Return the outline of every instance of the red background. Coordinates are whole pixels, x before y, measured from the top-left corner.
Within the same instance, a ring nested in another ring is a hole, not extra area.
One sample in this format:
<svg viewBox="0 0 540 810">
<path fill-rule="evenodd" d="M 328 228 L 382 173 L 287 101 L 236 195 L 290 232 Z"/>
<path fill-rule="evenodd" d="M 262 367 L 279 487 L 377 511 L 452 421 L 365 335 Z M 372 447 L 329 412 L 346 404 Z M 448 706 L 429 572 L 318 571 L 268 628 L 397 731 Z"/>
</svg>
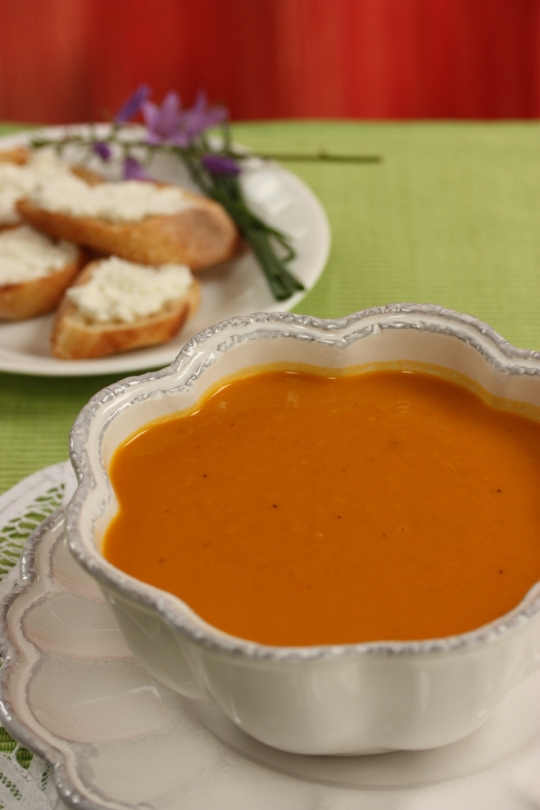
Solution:
<svg viewBox="0 0 540 810">
<path fill-rule="evenodd" d="M 439 118 L 532 118 L 540 114 L 540 0 L 0 0 L 0 120 L 55 123 L 100 119 L 116 109 L 138 83 L 148 81 L 157 101 L 171 88 L 179 91 L 185 104 L 190 104 L 199 89 L 205 89 L 211 102 L 226 102 L 233 119 L 304 118 L 430 119 Z"/>
</svg>

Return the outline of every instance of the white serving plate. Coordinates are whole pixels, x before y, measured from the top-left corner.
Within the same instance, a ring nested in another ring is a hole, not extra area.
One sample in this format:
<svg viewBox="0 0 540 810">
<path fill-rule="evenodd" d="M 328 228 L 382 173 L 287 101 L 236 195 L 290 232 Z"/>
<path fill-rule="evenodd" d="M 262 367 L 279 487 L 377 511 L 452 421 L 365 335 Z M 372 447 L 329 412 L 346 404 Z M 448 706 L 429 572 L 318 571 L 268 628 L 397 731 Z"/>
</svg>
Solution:
<svg viewBox="0 0 540 810">
<path fill-rule="evenodd" d="M 246 162 L 242 178 L 244 192 L 253 209 L 272 226 L 290 235 L 297 254 L 290 267 L 306 288 L 282 303 L 274 299 L 263 274 L 251 251 L 234 260 L 202 272 L 197 276 L 202 283 L 202 300 L 199 310 L 174 339 L 166 344 L 103 358 L 73 361 L 59 360 L 50 356 L 49 339 L 53 314 L 15 323 L 0 321 L 0 371 L 23 374 L 51 376 L 84 376 L 113 373 L 121 373 L 162 366 L 171 362 L 188 339 L 211 324 L 229 317 L 259 311 L 286 311 L 297 305 L 314 286 L 325 268 L 330 249 L 330 227 L 321 203 L 308 186 L 295 175 L 275 163 L 252 160 Z M 149 170 L 154 178 L 178 183 L 195 190 L 179 161 L 170 155 L 162 154 L 154 160 Z M 0 151 L 28 143 L 31 137 L 41 133 L 48 137 L 61 137 L 62 128 L 47 129 L 0 138 Z M 97 162 L 88 165 L 103 173 L 105 164 Z M 106 168 L 112 178 L 118 173 L 118 167 L 112 166 Z"/>
</svg>

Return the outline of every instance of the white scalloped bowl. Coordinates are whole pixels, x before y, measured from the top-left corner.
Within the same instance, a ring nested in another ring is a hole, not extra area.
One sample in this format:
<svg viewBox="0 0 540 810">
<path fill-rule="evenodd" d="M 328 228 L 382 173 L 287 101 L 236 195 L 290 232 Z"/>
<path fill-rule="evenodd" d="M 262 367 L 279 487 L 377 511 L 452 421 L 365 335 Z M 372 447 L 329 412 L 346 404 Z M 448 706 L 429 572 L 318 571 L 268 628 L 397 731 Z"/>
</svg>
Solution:
<svg viewBox="0 0 540 810">
<path fill-rule="evenodd" d="M 418 642 L 388 642 L 294 648 L 266 646 L 230 636 L 205 622 L 178 598 L 128 576 L 108 563 L 100 552 L 101 537 L 118 506 L 106 472 L 112 451 L 143 424 L 193 405 L 218 379 L 250 367 L 285 361 L 325 367 L 345 367 L 399 360 L 436 364 L 469 377 L 497 396 L 540 406 L 540 354 L 512 347 L 489 327 L 471 317 L 430 305 L 399 304 L 364 311 L 339 320 L 320 320 L 291 314 L 263 313 L 232 319 L 202 332 L 187 344 L 174 363 L 161 371 L 130 378 L 105 389 L 92 398 L 76 420 L 71 433 L 71 457 L 80 484 L 67 511 L 67 539 L 75 558 L 98 582 L 133 653 L 158 680 L 191 699 L 214 702 L 235 723 L 251 736 L 284 751 L 307 754 L 354 754 L 407 749 L 427 749 L 454 742 L 478 728 L 511 689 L 540 667 L 540 583 L 536 584 L 514 610 L 490 624 L 461 635 Z"/>
</svg>

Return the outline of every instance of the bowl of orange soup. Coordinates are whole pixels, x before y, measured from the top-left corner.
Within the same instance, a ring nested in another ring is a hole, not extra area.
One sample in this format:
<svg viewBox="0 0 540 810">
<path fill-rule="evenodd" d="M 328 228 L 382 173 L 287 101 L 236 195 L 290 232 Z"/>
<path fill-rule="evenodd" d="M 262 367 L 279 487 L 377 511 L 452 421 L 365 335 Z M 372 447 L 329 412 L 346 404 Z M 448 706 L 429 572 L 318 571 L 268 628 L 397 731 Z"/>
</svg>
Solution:
<svg viewBox="0 0 540 810">
<path fill-rule="evenodd" d="M 431 305 L 398 304 L 367 310 L 339 320 L 322 320 L 286 313 L 260 313 L 223 322 L 193 337 L 168 368 L 122 381 L 99 392 L 80 413 L 71 432 L 71 457 L 80 484 L 67 511 L 67 541 L 78 562 L 97 580 L 133 653 L 157 679 L 188 698 L 217 705 L 233 724 L 260 741 L 291 753 L 336 755 L 437 747 L 463 738 L 487 719 L 509 691 L 540 667 L 540 354 L 515 348 L 477 319 Z"/>
</svg>

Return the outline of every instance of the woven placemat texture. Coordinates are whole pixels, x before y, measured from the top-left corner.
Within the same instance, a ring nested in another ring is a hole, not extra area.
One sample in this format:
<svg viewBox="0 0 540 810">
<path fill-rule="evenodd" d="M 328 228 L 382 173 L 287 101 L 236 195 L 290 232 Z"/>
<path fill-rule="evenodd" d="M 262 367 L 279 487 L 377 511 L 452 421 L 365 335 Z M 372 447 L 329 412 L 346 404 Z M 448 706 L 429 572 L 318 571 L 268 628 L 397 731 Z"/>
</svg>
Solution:
<svg viewBox="0 0 540 810">
<path fill-rule="evenodd" d="M 302 311 L 330 318 L 368 307 L 400 301 L 435 303 L 475 315 L 489 323 L 517 346 L 540 349 L 540 322 L 537 315 L 540 296 L 540 127 L 538 123 L 425 123 L 419 124 L 323 123 L 278 123 L 261 127 L 239 126 L 237 138 L 262 151 L 296 150 L 302 153 L 323 149 L 341 154 L 381 155 L 380 165 L 287 163 L 313 189 L 325 206 L 332 227 L 333 247 L 327 270 L 314 290 L 299 306 Z"/>
<path fill-rule="evenodd" d="M 285 164 L 311 187 L 326 209 L 332 232 L 332 248 L 328 266 L 319 282 L 296 310 L 321 317 L 338 317 L 363 308 L 401 301 L 434 303 L 472 314 L 487 322 L 511 342 L 521 347 L 540 349 L 540 124 L 535 122 L 481 123 L 408 123 L 304 122 L 245 123 L 234 127 L 235 139 L 262 153 L 315 154 L 322 150 L 340 155 L 379 155 L 379 164 L 289 161 Z M 0 492 L 39 468 L 67 457 L 69 427 L 78 411 L 91 395 L 110 382 L 111 378 L 49 379 L 0 374 Z"/>
</svg>

